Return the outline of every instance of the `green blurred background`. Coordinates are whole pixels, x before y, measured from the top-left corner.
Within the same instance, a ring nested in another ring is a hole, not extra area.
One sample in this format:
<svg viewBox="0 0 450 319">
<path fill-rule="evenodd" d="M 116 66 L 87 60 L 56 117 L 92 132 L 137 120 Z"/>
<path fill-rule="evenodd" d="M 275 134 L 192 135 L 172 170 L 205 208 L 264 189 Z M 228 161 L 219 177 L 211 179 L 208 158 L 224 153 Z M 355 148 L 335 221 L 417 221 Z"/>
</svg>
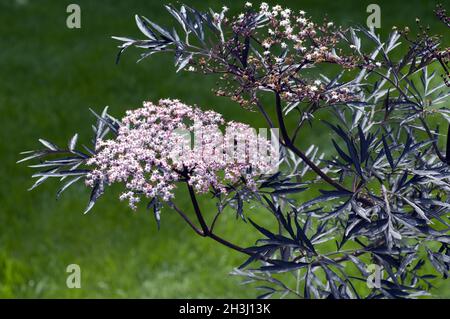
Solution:
<svg viewBox="0 0 450 319">
<path fill-rule="evenodd" d="M 56 183 L 48 182 L 31 192 L 26 191 L 32 184 L 30 168 L 15 164 L 21 151 L 36 148 L 39 136 L 63 145 L 77 131 L 81 141 L 89 141 L 93 119 L 87 107 L 99 110 L 109 104 L 111 114 L 120 117 L 126 109 L 139 107 L 143 101 L 171 97 L 218 111 L 228 119 L 234 119 L 259 127 L 265 126 L 262 119 L 254 113 L 242 109 L 228 100 L 211 95 L 214 79 L 188 73 L 175 74 L 172 57 L 160 55 L 136 64 L 137 51 L 127 53 L 118 66 L 114 64 L 117 43 L 110 39 L 111 35 L 140 37 L 134 22 L 134 14 L 138 13 L 164 24 L 173 22 L 162 6 L 167 2 L 130 0 L 115 1 L 0 0 L 0 157 L 0 297 L 39 298 L 103 297 L 164 298 L 254 298 L 258 293 L 249 287 L 238 285 L 241 279 L 227 274 L 245 258 L 209 240 L 196 236 L 175 213 L 169 210 L 163 210 L 161 228 L 158 232 L 152 213 L 142 208 L 134 212 L 117 199 L 119 189 L 115 188 L 103 197 L 88 215 L 82 214 L 88 199 L 88 190 L 80 185 L 72 188 L 59 201 L 55 200 Z M 385 34 L 394 26 L 414 25 L 416 16 L 438 33 L 449 32 L 433 17 L 434 1 L 415 0 L 403 1 L 377 1 L 381 8 L 381 33 Z M 305 0 L 301 1 L 278 1 L 281 5 L 304 10 L 318 19 L 328 15 L 331 20 L 343 25 L 364 24 L 367 17 L 366 6 L 376 1 L 339 1 Z M 254 239 L 249 234 L 247 225 L 230 213 L 223 216 L 218 231 L 235 242 L 251 245 Z M 74 263 L 80 265 L 82 273 L 82 289 L 66 288 L 66 266 Z M 242 7 L 242 1 L 191 1 L 185 1 L 199 9 L 230 7 L 234 12 Z M 66 6 L 75 2 L 81 6 L 81 29 L 67 29 L 66 24 Z M 450 297 L 450 284 L 437 279 L 434 294 L 440 297 Z M 184 192 L 180 190 L 177 200 L 182 208 L 191 209 Z M 202 200 L 205 211 L 214 208 L 214 202 Z M 316 142 L 323 138 L 319 131 L 309 132 Z M 263 212 L 249 211 L 253 216 Z"/>
</svg>

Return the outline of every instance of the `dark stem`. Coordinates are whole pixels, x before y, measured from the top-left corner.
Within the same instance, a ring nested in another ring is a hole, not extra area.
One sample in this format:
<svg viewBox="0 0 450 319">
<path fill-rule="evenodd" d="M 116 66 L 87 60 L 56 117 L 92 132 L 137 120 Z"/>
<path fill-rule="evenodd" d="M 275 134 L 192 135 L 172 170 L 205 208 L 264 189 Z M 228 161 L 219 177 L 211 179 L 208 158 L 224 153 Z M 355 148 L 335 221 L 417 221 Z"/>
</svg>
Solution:
<svg viewBox="0 0 450 319">
<path fill-rule="evenodd" d="M 221 210 L 219 210 L 216 214 L 212 222 L 210 227 L 210 231 L 213 232 L 214 226 L 215 228 L 216 222 L 217 222 L 219 217 L 221 214 Z"/>
<path fill-rule="evenodd" d="M 255 255 L 254 252 L 251 251 L 247 249 L 236 245 L 218 236 L 211 232 L 207 236 L 218 242 L 232 249 L 248 255 L 250 256 L 254 256 Z M 258 259 L 266 260 L 268 259 L 259 254 L 257 256 Z"/>
<path fill-rule="evenodd" d="M 190 226 L 196 233 L 203 237 L 205 237 L 205 236 L 204 232 L 195 225 L 184 212 L 179 209 L 173 202 L 169 202 L 169 206 L 175 210 Z"/>
<path fill-rule="evenodd" d="M 213 233 L 208 227 L 202 214 L 194 191 L 191 185 L 187 183 L 188 189 L 195 213 L 200 224 L 202 228 L 202 232 L 201 233 L 203 237 L 208 237 L 232 249 L 250 256 L 255 256 L 255 253 L 251 250 L 241 247 L 232 243 Z M 256 258 L 261 260 L 268 261 L 268 258 L 260 254 L 256 254 Z"/>
<path fill-rule="evenodd" d="M 447 163 L 446 159 L 442 154 L 440 151 L 435 138 L 431 132 L 425 120 L 421 117 L 420 116 L 420 120 L 426 132 L 430 139 L 432 139 L 432 145 L 435 152 L 438 157 L 443 163 Z"/>
<path fill-rule="evenodd" d="M 194 207 L 194 210 L 196 214 L 198 220 L 200 224 L 202 229 L 205 236 L 208 236 L 210 232 L 210 231 L 204 219 L 199 206 L 196 198 L 195 193 L 191 185 L 188 184 L 188 181 L 187 184 L 191 200 Z"/>
<path fill-rule="evenodd" d="M 281 134 L 284 142 L 283 144 L 292 151 L 298 156 L 316 173 L 325 181 L 337 189 L 342 191 L 346 191 L 351 192 L 340 184 L 332 179 L 317 166 L 316 166 L 314 162 L 309 159 L 303 152 L 296 147 L 290 138 L 285 125 L 282 112 L 281 98 L 278 92 L 275 92 L 276 102 L 276 109 L 278 121 L 280 128 Z"/>
<path fill-rule="evenodd" d="M 265 110 L 263 106 L 259 100 L 260 99 L 255 98 L 255 101 L 258 108 L 260 112 L 261 112 L 270 128 L 274 128 L 274 125 L 271 119 Z"/>
<path fill-rule="evenodd" d="M 239 252 L 253 257 L 257 260 L 259 260 L 270 263 L 274 262 L 270 258 L 259 253 L 256 253 L 250 249 L 244 248 L 240 246 L 236 245 L 213 233 L 208 227 L 200 210 L 194 191 L 188 183 L 188 187 L 195 212 L 198 219 L 201 224 L 204 224 L 204 229 L 202 230 L 198 229 L 190 219 L 179 209 L 170 201 L 170 206 L 176 210 L 180 215 L 191 227 L 198 234 L 203 237 L 208 237 L 221 244 L 229 248 Z M 337 263 L 344 262 L 348 260 L 348 255 L 346 255 L 332 260 Z M 309 265 L 313 268 L 321 266 L 321 260 L 316 260 Z M 353 254 L 354 256 L 358 256 L 368 252 L 364 250 L 359 251 L 355 251 Z"/>
</svg>

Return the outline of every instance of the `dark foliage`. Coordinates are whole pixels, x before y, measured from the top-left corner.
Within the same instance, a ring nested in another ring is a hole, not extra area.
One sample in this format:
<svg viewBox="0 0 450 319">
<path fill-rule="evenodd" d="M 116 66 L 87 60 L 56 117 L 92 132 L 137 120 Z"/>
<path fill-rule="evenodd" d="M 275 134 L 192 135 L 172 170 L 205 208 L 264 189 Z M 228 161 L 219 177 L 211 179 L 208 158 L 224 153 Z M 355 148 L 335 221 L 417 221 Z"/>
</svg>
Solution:
<svg viewBox="0 0 450 319">
<path fill-rule="evenodd" d="M 263 282 L 261 298 L 290 294 L 303 298 L 408 298 L 423 295 L 431 288 L 433 277 L 447 278 L 450 270 L 449 232 L 450 184 L 448 125 L 450 112 L 446 104 L 450 94 L 445 83 L 436 74 L 447 74 L 448 49 L 440 49 L 439 39 L 422 32 L 414 40 L 406 31 L 394 31 L 383 41 L 375 32 L 361 27 L 345 29 L 324 27 L 330 23 L 316 26 L 321 37 L 309 36 L 313 43 L 305 52 L 288 44 L 268 57 L 263 43 L 269 38 L 267 31 L 273 24 L 272 20 L 260 12 L 248 8 L 240 18 L 227 19 L 225 13 L 201 12 L 184 5 L 179 9 L 169 5 L 166 10 L 175 18 L 178 29 L 160 26 L 143 17 L 136 16 L 136 23 L 146 38 L 142 40 L 114 37 L 121 42 L 119 56 L 131 46 L 143 50 L 141 60 L 159 52 L 170 52 L 174 54 L 177 72 L 190 67 L 203 74 L 216 73 L 222 76 L 226 87 L 216 90 L 219 95 L 228 96 L 245 107 L 256 108 L 266 120 L 269 127 L 280 127 L 283 155 L 280 172 L 269 176 L 262 176 L 257 191 L 239 188 L 231 189 L 228 195 L 212 192 L 218 208 L 211 227 L 206 224 L 193 192 L 191 198 L 201 228 L 197 228 L 174 203 L 170 203 L 197 233 L 248 255 L 248 259 L 232 273 L 246 277 L 246 282 Z M 41 139 L 46 149 L 26 153 L 26 160 L 56 155 L 65 156 L 44 161 L 32 167 L 44 168 L 32 189 L 51 177 L 69 179 L 57 195 L 89 172 L 84 165 L 94 151 L 86 146 L 83 151 L 76 150 L 77 137 L 73 136 L 66 150 Z M 262 237 L 253 246 L 242 248 L 213 233 L 215 222 L 226 207 L 230 207 Z M 326 153 L 320 153 L 314 144 L 305 152 L 298 148 L 296 139 L 306 122 L 331 136 Z M 249 218 L 246 209 L 248 203 L 264 208 L 273 215 L 273 225 L 266 228 Z M 94 143 L 109 131 L 114 133 L 120 124 L 104 111 L 94 128 Z M 370 265 L 375 265 L 383 270 L 379 284 L 369 289 L 364 284 L 372 273 Z M 327 55 L 311 58 L 315 45 L 327 47 L 334 42 L 334 49 Z M 94 185 L 88 211 L 103 191 L 104 185 Z M 148 205 L 160 223 L 160 203 L 152 200 Z M 336 74 L 325 74 L 324 64 L 336 64 L 341 70 Z M 292 130 L 285 126 L 286 117 L 296 117 L 298 125 Z M 263 105 L 261 94 L 274 96 L 271 105 Z M 437 11 L 439 18 L 449 24 L 441 6 Z M 436 269 L 432 275 L 423 269 L 429 263 Z M 278 116 L 273 120 L 266 111 L 270 107 Z M 327 123 L 318 120 L 324 113 L 329 114 Z M 312 68 L 317 70 L 320 76 L 305 72 Z M 401 46 L 400 38 L 410 45 Z M 275 35 L 281 42 L 285 35 Z"/>
</svg>

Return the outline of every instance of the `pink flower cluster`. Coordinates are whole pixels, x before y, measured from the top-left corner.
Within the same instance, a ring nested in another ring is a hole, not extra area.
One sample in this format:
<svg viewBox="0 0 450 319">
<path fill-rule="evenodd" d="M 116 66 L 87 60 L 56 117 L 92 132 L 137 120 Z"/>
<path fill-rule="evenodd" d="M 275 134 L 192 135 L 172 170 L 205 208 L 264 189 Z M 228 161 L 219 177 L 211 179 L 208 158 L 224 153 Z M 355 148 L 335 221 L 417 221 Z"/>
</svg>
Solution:
<svg viewBox="0 0 450 319">
<path fill-rule="evenodd" d="M 226 123 L 220 114 L 212 111 L 203 111 L 198 108 L 189 106 L 177 100 L 163 99 L 156 105 L 150 102 L 145 102 L 142 108 L 126 112 L 116 138 L 108 140 L 98 140 L 96 147 L 97 154 L 87 163 L 94 167 L 85 182 L 91 187 L 97 182 L 109 184 L 118 182 L 124 184 L 127 190 L 120 195 L 121 200 L 128 200 L 130 206 L 134 209 L 142 196 L 149 198 L 158 197 L 167 202 L 174 196 L 173 192 L 176 182 L 187 180 L 197 193 L 205 193 L 212 188 L 221 192 L 226 192 L 226 184 L 238 182 L 243 179 L 248 187 L 255 188 L 255 177 L 273 169 L 274 161 L 273 156 L 278 154 L 271 143 L 264 136 L 256 135 L 255 130 L 245 124 L 234 122 Z M 191 135 L 194 135 L 194 142 L 192 147 Z M 223 128 L 227 134 L 222 134 Z"/>
</svg>

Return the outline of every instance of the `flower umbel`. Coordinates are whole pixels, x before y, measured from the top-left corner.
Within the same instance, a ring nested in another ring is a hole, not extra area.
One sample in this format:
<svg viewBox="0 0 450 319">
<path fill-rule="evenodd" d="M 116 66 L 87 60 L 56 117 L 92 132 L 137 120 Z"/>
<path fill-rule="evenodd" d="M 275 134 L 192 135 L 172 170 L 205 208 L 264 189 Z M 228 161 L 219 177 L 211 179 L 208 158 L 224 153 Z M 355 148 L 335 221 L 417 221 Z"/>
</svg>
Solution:
<svg viewBox="0 0 450 319">
<path fill-rule="evenodd" d="M 96 155 L 86 163 L 94 168 L 87 176 L 87 184 L 92 187 L 98 182 L 109 184 L 118 182 L 125 184 L 126 189 L 119 198 L 128 200 L 131 207 L 136 209 L 136 203 L 140 201 L 140 196 L 151 198 L 158 196 L 165 201 L 172 199 L 176 181 L 186 180 L 198 193 L 205 193 L 212 189 L 226 194 L 228 183 L 234 184 L 243 180 L 246 187 L 255 188 L 255 176 L 271 169 L 271 163 L 263 156 L 259 156 L 257 150 L 269 150 L 270 142 L 261 137 L 256 137 L 251 128 L 245 124 L 234 122 L 226 123 L 220 114 L 212 111 L 203 111 L 198 108 L 189 106 L 177 100 L 163 99 L 157 105 L 146 101 L 143 107 L 126 113 L 115 139 L 99 140 L 96 146 Z M 194 147 L 191 148 L 191 133 L 195 139 Z M 228 132 L 224 138 L 221 130 L 222 126 Z M 235 152 L 241 152 L 237 157 Z"/>
</svg>

